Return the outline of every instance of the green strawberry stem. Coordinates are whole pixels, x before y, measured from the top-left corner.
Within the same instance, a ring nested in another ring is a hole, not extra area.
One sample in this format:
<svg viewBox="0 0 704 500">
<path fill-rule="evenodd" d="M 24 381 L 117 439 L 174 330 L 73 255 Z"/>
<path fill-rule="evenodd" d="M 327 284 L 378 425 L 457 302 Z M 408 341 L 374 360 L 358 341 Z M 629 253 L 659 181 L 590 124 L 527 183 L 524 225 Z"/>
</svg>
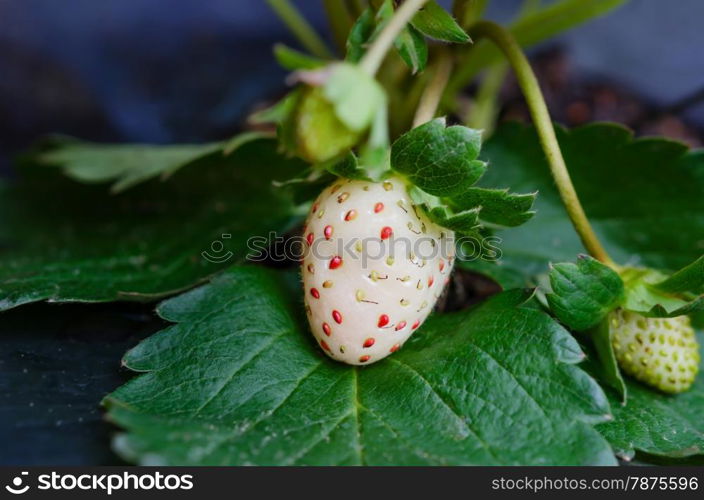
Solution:
<svg viewBox="0 0 704 500">
<path fill-rule="evenodd" d="M 512 67 L 524 95 L 539 136 L 540 142 L 548 160 L 551 173 L 569 217 L 584 246 L 593 257 L 613 268 L 617 267 L 598 239 L 584 211 L 570 177 L 556 136 L 551 118 L 537 79 L 525 55 L 516 41 L 508 31 L 493 22 L 480 21 L 471 28 L 471 36 L 477 40 L 484 38 L 489 39 L 501 50 Z"/>
<path fill-rule="evenodd" d="M 267 0 L 269 5 L 299 41 L 311 54 L 324 59 L 333 59 L 333 55 L 323 40 L 289 0 Z"/>
<path fill-rule="evenodd" d="M 488 4 L 488 0 L 455 0 L 453 7 L 453 14 L 462 28 L 466 28 L 470 26 L 481 18 Z"/>
<path fill-rule="evenodd" d="M 437 61 L 435 65 L 432 77 L 422 94 L 417 108 L 413 123 L 414 128 L 433 119 L 437 111 L 438 107 L 451 73 L 453 65 L 453 59 L 449 51 L 444 50 L 439 53 Z"/>
<path fill-rule="evenodd" d="M 350 10 L 351 14 L 355 19 L 359 17 L 364 11 L 368 6 L 366 0 L 343 0 L 347 5 L 348 9 Z"/>
<path fill-rule="evenodd" d="M 478 89 L 471 111 L 465 121 L 468 127 L 483 131 L 483 139 L 486 140 L 493 132 L 496 126 L 499 109 L 498 103 L 499 95 L 509 68 L 507 64 L 503 63 L 498 63 L 487 69 L 484 77 Z"/>
<path fill-rule="evenodd" d="M 406 25 L 428 0 L 406 0 L 398 9 L 388 23 L 374 41 L 369 49 L 360 61 L 359 66 L 370 75 L 375 75 L 396 38 Z"/>
<path fill-rule="evenodd" d="M 344 1 L 338 0 L 323 0 L 323 4 L 327 15 L 328 23 L 337 47 L 340 52 L 344 55 L 348 34 L 353 24 L 353 20 L 348 9 L 348 5 Z"/>
</svg>

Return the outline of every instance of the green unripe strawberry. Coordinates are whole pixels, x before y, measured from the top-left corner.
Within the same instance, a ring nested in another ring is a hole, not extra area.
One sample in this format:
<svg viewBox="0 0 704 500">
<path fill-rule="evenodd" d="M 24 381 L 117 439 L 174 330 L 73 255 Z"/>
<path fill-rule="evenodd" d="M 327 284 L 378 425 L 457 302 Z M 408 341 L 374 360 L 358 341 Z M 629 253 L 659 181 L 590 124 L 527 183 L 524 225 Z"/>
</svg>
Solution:
<svg viewBox="0 0 704 500">
<path fill-rule="evenodd" d="M 321 87 L 308 87 L 302 94 L 299 101 L 296 119 L 295 134 L 298 154 L 303 158 L 311 163 L 320 163 L 331 159 L 347 151 L 358 143 L 361 138 L 362 133 L 350 129 L 340 121 L 336 114 L 333 106 L 326 98 Z"/>
<path fill-rule="evenodd" d="M 622 370 L 642 382 L 668 393 L 679 393 L 687 390 L 693 383 L 699 368 L 700 355 L 698 343 L 688 315 L 671 318 L 649 318 L 633 312 L 617 309 L 609 314 L 610 336 L 616 357 Z"/>
</svg>

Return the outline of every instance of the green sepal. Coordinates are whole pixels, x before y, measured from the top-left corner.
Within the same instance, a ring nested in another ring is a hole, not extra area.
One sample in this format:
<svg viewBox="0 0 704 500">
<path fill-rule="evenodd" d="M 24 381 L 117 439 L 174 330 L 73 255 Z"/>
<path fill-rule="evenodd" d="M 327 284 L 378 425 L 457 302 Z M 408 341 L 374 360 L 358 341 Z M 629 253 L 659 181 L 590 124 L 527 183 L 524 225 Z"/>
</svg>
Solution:
<svg viewBox="0 0 704 500">
<path fill-rule="evenodd" d="M 371 179 L 366 170 L 360 167 L 357 158 L 351 151 L 343 158 L 341 160 L 328 162 L 318 166 L 339 177 L 356 180 L 365 180 L 370 181 Z"/>
<path fill-rule="evenodd" d="M 321 191 L 335 180 L 335 175 L 327 170 L 319 168 L 315 166 L 309 166 L 297 176 L 283 181 L 273 180 L 273 186 L 286 190 L 290 193 L 291 200 L 297 205 L 304 204 L 317 197 Z"/>
<path fill-rule="evenodd" d="M 275 57 L 281 66 L 286 69 L 291 71 L 302 70 L 309 70 L 318 68 L 326 65 L 327 61 L 290 48 L 283 44 L 276 44 L 273 49 Z"/>
<path fill-rule="evenodd" d="M 434 223 L 451 230 L 461 235 L 477 236 L 480 227 L 479 220 L 480 208 L 475 208 L 459 211 L 454 210 L 439 198 L 425 192 L 416 186 L 409 187 L 409 194 L 415 205 L 420 206 Z"/>
<path fill-rule="evenodd" d="M 701 283 L 699 274 L 702 264 L 702 257 L 696 261 L 670 276 L 656 270 L 641 268 L 626 268 L 620 272 L 626 288 L 626 298 L 623 308 L 650 317 L 675 317 L 704 310 L 704 297 L 701 293 Z"/>
<path fill-rule="evenodd" d="M 616 271 L 587 255 L 580 255 L 575 263 L 559 263 L 551 266 L 549 276 L 552 292 L 547 294 L 546 298 L 551 310 L 558 319 L 569 328 L 578 331 L 584 331 L 595 327 L 604 320 L 609 313 L 624 301 L 624 284 Z"/>
<path fill-rule="evenodd" d="M 450 197 L 462 194 L 480 178 L 486 170 L 486 163 L 477 159 L 481 146 L 481 131 L 461 126 L 446 126 L 445 118 L 438 118 L 417 127 L 398 138 L 392 145 L 391 154 L 391 168 L 427 193 L 435 196 Z"/>
<path fill-rule="evenodd" d="M 348 128 L 352 131 L 361 133 L 368 129 L 374 121 L 380 108 L 386 108 L 386 94 L 380 84 L 371 76 L 354 64 L 341 62 L 330 65 L 325 71 L 330 73 L 322 87 L 324 96 L 333 107 L 337 118 Z"/>
<path fill-rule="evenodd" d="M 628 393 L 626 384 L 622 375 L 616 358 L 611 339 L 609 321 L 607 316 L 602 321 L 588 332 L 598 356 L 600 377 L 602 379 L 618 393 L 622 404 L 626 404 Z"/>
<path fill-rule="evenodd" d="M 475 207 L 481 207 L 480 219 L 485 222 L 501 226 L 510 227 L 518 226 L 526 222 L 535 215 L 535 211 L 531 210 L 536 197 L 537 193 L 521 194 L 510 193 L 508 189 L 493 189 L 477 187 L 470 187 L 462 193 L 448 199 L 450 205 L 459 210 Z"/>
<path fill-rule="evenodd" d="M 296 114 L 303 92 L 304 88 L 296 88 L 276 103 L 270 107 L 257 112 L 249 116 L 248 121 L 253 124 L 257 125 L 264 124 L 275 124 L 280 151 L 290 156 L 294 156 L 297 152 L 296 131 Z"/>
<path fill-rule="evenodd" d="M 303 90 L 291 125 L 295 130 L 295 151 L 298 156 L 313 164 L 329 161 L 338 158 L 347 152 L 359 142 L 362 136 L 362 132 L 350 129 L 339 117 L 333 104 L 326 98 L 324 88 L 311 86 Z M 281 138 L 287 142 L 283 146 L 288 149 L 290 145 L 289 138 L 285 136 Z"/>
<path fill-rule="evenodd" d="M 654 285 L 653 286 L 661 292 L 674 294 L 683 293 L 688 293 L 698 295 L 704 294 L 704 255 L 691 264 L 683 268 L 672 275 L 668 278 Z"/>
</svg>

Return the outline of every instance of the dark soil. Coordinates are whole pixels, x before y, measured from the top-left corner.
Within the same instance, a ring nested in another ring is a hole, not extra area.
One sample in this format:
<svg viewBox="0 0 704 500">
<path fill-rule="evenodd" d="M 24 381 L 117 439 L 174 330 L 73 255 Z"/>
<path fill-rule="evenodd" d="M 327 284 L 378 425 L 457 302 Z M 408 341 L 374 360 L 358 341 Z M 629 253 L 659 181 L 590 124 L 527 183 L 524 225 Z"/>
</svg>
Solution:
<svg viewBox="0 0 704 500">
<path fill-rule="evenodd" d="M 558 48 L 537 55 L 532 61 L 554 120 L 569 127 L 579 126 L 591 121 L 608 121 L 620 123 L 634 130 L 637 136 L 663 136 L 684 142 L 693 147 L 701 147 L 704 142 L 704 129 L 685 120 L 684 114 L 689 108 L 704 102 L 704 89 L 666 108 L 658 107 L 639 94 L 636 89 L 630 89 L 613 82 L 600 80 L 577 74 L 573 71 L 568 55 Z M 517 83 L 511 74 L 502 91 L 503 105 L 500 114 L 500 121 L 519 120 L 529 122 L 528 111 Z"/>
</svg>

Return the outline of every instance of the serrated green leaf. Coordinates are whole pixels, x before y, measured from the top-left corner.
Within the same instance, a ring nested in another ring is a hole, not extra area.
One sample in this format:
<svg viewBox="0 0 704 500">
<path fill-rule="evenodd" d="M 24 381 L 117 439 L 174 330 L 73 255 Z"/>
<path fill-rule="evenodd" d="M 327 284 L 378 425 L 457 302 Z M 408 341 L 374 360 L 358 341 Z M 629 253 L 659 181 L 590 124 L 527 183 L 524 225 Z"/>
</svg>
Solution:
<svg viewBox="0 0 704 500">
<path fill-rule="evenodd" d="M 284 230 L 295 218 L 294 209 L 288 197 L 271 185 L 271 178 L 286 179 L 303 169 L 304 163 L 283 158 L 275 152 L 276 144 L 271 139 L 247 143 L 228 157 L 216 152 L 180 170 L 167 182 L 150 181 L 120 195 L 110 196 L 103 187 L 77 183 L 65 178 L 56 170 L 29 164 L 19 171 L 21 181 L 0 184 L 0 293 L 0 310 L 35 301 L 78 301 L 153 300 L 193 286 L 234 262 L 242 262 L 248 253 L 247 240 L 253 236 L 267 237 L 269 232 Z"/>
<path fill-rule="evenodd" d="M 279 64 L 284 68 L 291 71 L 302 70 L 309 70 L 321 67 L 327 64 L 327 61 L 290 48 L 282 44 L 275 44 L 274 49 L 274 55 Z"/>
<path fill-rule="evenodd" d="M 424 5 L 413 18 L 410 24 L 427 36 L 434 39 L 453 43 L 466 43 L 471 41 L 469 35 L 457 24 L 456 20 L 435 1 L 431 0 Z"/>
<path fill-rule="evenodd" d="M 428 213 L 432 221 L 444 227 L 459 233 L 469 234 L 476 233 L 479 227 L 479 209 L 471 209 L 455 213 L 442 206 L 432 208 Z"/>
<path fill-rule="evenodd" d="M 394 46 L 405 63 L 411 70 L 413 74 L 423 71 L 426 67 L 428 56 L 428 49 L 426 41 L 422 34 L 411 25 L 402 30 L 394 42 Z"/>
<path fill-rule="evenodd" d="M 346 61 L 353 63 L 358 63 L 366 52 L 366 46 L 374 34 L 376 27 L 374 12 L 370 8 L 366 8 L 353 25 L 348 36 L 347 45 Z"/>
<path fill-rule="evenodd" d="M 531 208 L 535 200 L 537 193 L 523 194 L 510 193 L 507 189 L 491 189 L 475 187 L 470 187 L 460 194 L 448 199 L 449 204 L 460 211 L 481 206 L 480 219 L 485 222 L 508 227 L 515 227 L 528 221 L 536 213 Z"/>
<path fill-rule="evenodd" d="M 26 160 L 49 166 L 60 167 L 64 174 L 75 180 L 86 183 L 100 183 L 113 182 L 111 190 L 116 193 L 121 192 L 135 185 L 155 177 L 170 175 L 177 170 L 222 149 L 224 143 L 210 143 L 198 145 L 164 145 L 130 144 L 100 144 L 63 137 L 56 137 L 45 141 L 36 151 L 26 155 Z"/>
<path fill-rule="evenodd" d="M 614 420 L 598 426 L 599 430 L 609 441 L 618 455 L 627 459 L 633 457 L 636 451 L 664 457 L 685 457 L 704 454 L 704 377 L 699 376 L 690 390 L 676 396 L 666 395 L 650 389 L 630 379 L 626 380 L 628 395 L 627 405 L 621 405 L 617 394 L 607 391 L 611 404 Z M 698 334 L 700 345 L 704 342 L 704 335 Z M 704 362 L 699 369 L 704 370 Z"/>
<path fill-rule="evenodd" d="M 290 303 L 290 286 L 297 288 L 296 281 L 260 268 L 234 268 L 207 285 L 161 304 L 158 314 L 175 324 L 138 345 L 124 359 L 125 366 L 144 373 L 105 398 L 109 418 L 126 430 L 115 441 L 115 449 L 129 461 L 179 465 L 234 464 L 300 465 L 559 464 L 615 464 L 610 448 L 590 424 L 603 421 L 609 410 L 599 386 L 575 365 L 584 356 L 570 334 L 539 310 L 521 307 L 528 296 L 520 291 L 500 295 L 474 310 L 431 318 L 398 354 L 365 368 L 341 365 L 321 354 L 301 321 L 300 305 Z"/>
<path fill-rule="evenodd" d="M 461 126 L 446 127 L 444 119 L 436 119 L 413 129 L 400 137 L 393 143 L 391 151 L 391 168 L 402 175 L 425 192 L 434 196 L 449 197 L 462 193 L 479 179 L 486 170 L 486 163 L 476 160 L 481 147 L 481 132 Z"/>
<path fill-rule="evenodd" d="M 608 313 L 620 305 L 624 299 L 624 286 L 623 282 L 617 273 L 597 260 L 585 255 L 581 255 L 575 264 L 569 263 L 559 263 L 552 266 L 549 275 L 552 292 L 546 296 L 549 305 L 553 313 L 563 324 L 576 331 L 584 331 L 595 327 L 604 320 Z"/>
<path fill-rule="evenodd" d="M 411 69 L 414 74 L 425 69 L 428 56 L 428 49 L 424 36 L 409 24 L 401 30 L 399 34 L 394 41 L 394 46 L 405 63 Z M 379 34 L 392 18 L 394 14 L 394 6 L 392 0 L 384 0 L 378 10 L 376 15 L 377 25 L 374 32 L 370 38 L 373 39 Z"/>
<path fill-rule="evenodd" d="M 690 151 L 682 144 L 668 140 L 651 138 L 634 140 L 632 134 L 623 127 L 609 124 L 592 124 L 569 131 L 558 129 L 557 134 L 577 192 L 598 236 L 616 262 L 665 270 L 679 269 L 700 257 L 704 224 L 704 153 Z M 536 215 L 521 227 L 496 233 L 504 240 L 501 247 L 506 265 L 523 268 L 528 274 L 544 273 L 549 262 L 566 261 L 585 251 L 569 220 L 554 186 L 542 149 L 533 128 L 516 124 L 506 124 L 500 128 L 484 146 L 482 158 L 501 168 L 490 168 L 478 184 L 489 187 L 502 185 L 519 192 L 540 192 L 535 204 Z"/>
</svg>

